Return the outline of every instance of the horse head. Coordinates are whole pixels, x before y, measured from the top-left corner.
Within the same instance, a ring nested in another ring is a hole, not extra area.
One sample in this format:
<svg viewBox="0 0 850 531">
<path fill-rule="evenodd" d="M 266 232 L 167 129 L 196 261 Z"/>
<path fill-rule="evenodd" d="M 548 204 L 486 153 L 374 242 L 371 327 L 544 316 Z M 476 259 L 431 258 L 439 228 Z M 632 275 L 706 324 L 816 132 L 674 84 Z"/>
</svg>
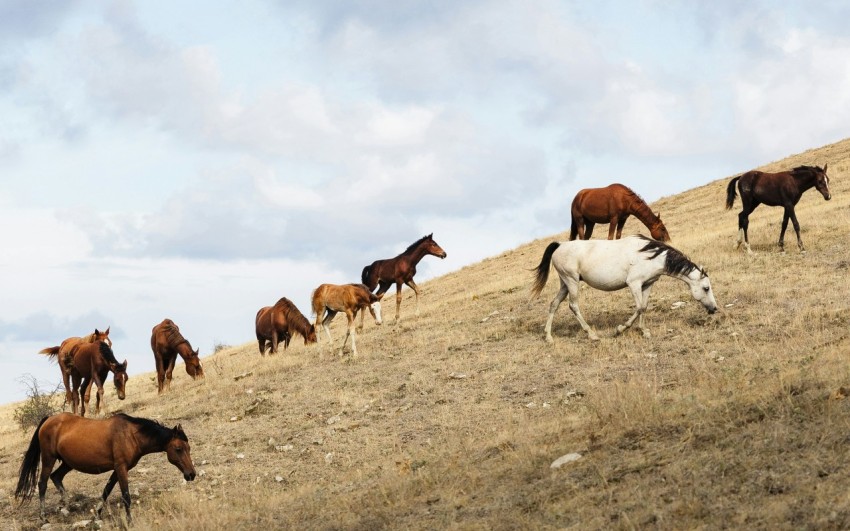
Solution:
<svg viewBox="0 0 850 531">
<path fill-rule="evenodd" d="M 707 272 L 702 266 L 697 266 L 687 274 L 688 283 L 690 287 L 693 298 L 703 305 L 709 314 L 714 314 L 717 310 L 717 304 L 713 292 L 710 280 Z"/>
<path fill-rule="evenodd" d="M 165 449 L 168 461 L 180 470 L 183 474 L 186 481 L 191 481 L 195 479 L 196 475 L 195 469 L 190 454 L 190 447 L 187 436 L 184 433 L 180 424 L 171 429 L 171 438 L 167 444 Z"/>
<path fill-rule="evenodd" d="M 116 389 L 118 398 L 121 400 L 125 400 L 125 390 L 127 381 L 129 378 L 126 371 L 127 367 L 127 360 L 125 359 L 122 363 L 114 364 L 110 364 L 110 369 L 114 375 L 113 381 Z"/>
<path fill-rule="evenodd" d="M 106 329 L 106 330 L 101 332 L 96 328 L 93 333 L 89 336 L 90 342 L 94 342 L 101 341 L 112 347 L 112 342 L 109 336 L 111 326 Z"/>
<path fill-rule="evenodd" d="M 825 164 L 822 170 L 819 167 L 816 176 L 815 187 L 817 191 L 821 193 L 825 200 L 831 200 L 831 194 L 829 188 L 829 178 L 827 174 L 827 164 Z"/>
<path fill-rule="evenodd" d="M 438 257 L 444 260 L 447 256 L 447 254 L 433 239 L 433 232 L 427 236 L 425 241 L 426 247 L 425 249 L 427 253 Z"/>
<path fill-rule="evenodd" d="M 377 325 L 382 325 L 381 307 L 380 300 L 376 295 L 370 293 L 371 297 L 370 298 L 369 310 Z"/>
<path fill-rule="evenodd" d="M 665 226 L 661 220 L 661 216 L 659 212 L 656 216 L 656 220 L 650 227 L 650 232 L 653 239 L 664 242 L 670 242 L 671 240 L 670 236 Z"/>
<path fill-rule="evenodd" d="M 186 370 L 187 374 L 194 379 L 200 378 L 204 378 L 204 374 L 203 369 L 200 362 L 199 355 L 199 348 L 191 352 L 189 356 L 185 360 Z"/>
<path fill-rule="evenodd" d="M 304 344 L 307 345 L 311 343 L 317 343 L 317 336 L 315 326 L 314 324 L 310 324 L 307 332 L 304 336 Z"/>
</svg>

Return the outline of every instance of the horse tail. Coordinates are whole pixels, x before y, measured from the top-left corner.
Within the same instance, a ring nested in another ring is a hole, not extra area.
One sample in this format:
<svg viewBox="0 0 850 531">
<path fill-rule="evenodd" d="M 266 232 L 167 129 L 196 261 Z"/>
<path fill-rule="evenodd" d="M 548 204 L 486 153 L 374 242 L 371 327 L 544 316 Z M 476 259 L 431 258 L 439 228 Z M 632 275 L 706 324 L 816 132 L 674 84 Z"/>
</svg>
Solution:
<svg viewBox="0 0 850 531">
<path fill-rule="evenodd" d="M 545 250 L 541 262 L 537 267 L 535 280 L 531 290 L 534 297 L 538 297 L 547 282 L 552 255 L 560 246 L 560 242 L 551 242 Z"/>
<path fill-rule="evenodd" d="M 53 359 L 57 357 L 60 350 L 60 346 L 53 346 L 55 347 L 50 347 L 42 349 L 37 353 L 46 355 L 50 358 Z"/>
<path fill-rule="evenodd" d="M 569 239 L 571 241 L 576 239 L 578 234 L 578 226 L 575 217 L 573 217 L 571 222 L 570 235 Z"/>
<path fill-rule="evenodd" d="M 364 267 L 361 274 L 361 278 L 362 284 L 366 285 L 368 288 L 371 274 L 373 263 L 372 265 L 368 265 Z"/>
<path fill-rule="evenodd" d="M 40 422 L 33 435 L 29 446 L 26 452 L 20 468 L 18 483 L 15 492 L 15 499 L 21 499 L 21 504 L 31 498 L 34 492 L 37 482 L 36 478 L 38 474 L 41 452 L 39 437 L 39 432 L 43 424 L 49 417 L 45 416 Z"/>
<path fill-rule="evenodd" d="M 737 194 L 735 188 L 737 183 L 741 176 L 739 176 L 732 179 L 729 184 L 727 188 L 726 210 L 732 209 L 734 200 Z"/>
</svg>

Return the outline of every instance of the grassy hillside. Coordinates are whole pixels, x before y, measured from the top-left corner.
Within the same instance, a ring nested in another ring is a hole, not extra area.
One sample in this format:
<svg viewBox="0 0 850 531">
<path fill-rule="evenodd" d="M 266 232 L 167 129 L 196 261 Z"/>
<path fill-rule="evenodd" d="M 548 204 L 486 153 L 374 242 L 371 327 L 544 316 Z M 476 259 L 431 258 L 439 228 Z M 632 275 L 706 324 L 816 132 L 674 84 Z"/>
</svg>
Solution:
<svg viewBox="0 0 850 531">
<path fill-rule="evenodd" d="M 338 357 L 325 342 L 307 348 L 296 338 L 287 352 L 261 359 L 253 342 L 205 358 L 206 381 L 192 382 L 179 365 L 170 394 L 157 396 L 153 374 L 131 378 L 124 403 L 107 390 L 107 407 L 185 427 L 200 477 L 188 485 L 162 455 L 148 456 L 129 474 L 137 529 L 326 528 L 330 529 L 425 528 L 504 529 L 523 528 L 850 528 L 849 459 L 850 395 L 848 270 L 850 266 L 850 139 L 765 166 L 765 170 L 828 162 L 834 200 L 826 202 L 813 190 L 804 195 L 797 209 L 808 254 L 799 255 L 791 235 L 786 255 L 776 252 L 781 210 L 762 207 L 751 217 L 750 236 L 755 256 L 733 251 L 739 209 L 723 210 L 728 177 L 656 203 L 678 248 L 708 267 L 721 311 L 709 317 L 682 283 L 665 277 L 654 288 L 646 323 L 654 337 L 644 340 L 635 329 L 616 339 L 610 335 L 633 311 L 631 295 L 582 289 L 582 312 L 604 339 L 590 343 L 565 304 L 555 318 L 553 346 L 543 342 L 543 324 L 558 281 L 551 277 L 541 298 L 529 301 L 530 274 L 551 239 L 566 239 L 566 232 L 533 242 L 423 284 L 422 315 L 414 319 L 411 293 L 406 292 L 400 325 L 368 323 L 358 342 L 359 358 Z M 39 528 L 37 501 L 19 509 L 11 498 L 22 453 L 32 433 L 21 433 L 12 420 L 13 405 L 0 409 L 0 517 L 9 529 Z M 59 515 L 59 496 L 51 484 L 47 495 L 51 523 L 65 525 L 85 519 L 108 478 L 71 472 L 65 482 L 71 497 L 70 516 Z M 117 527 L 123 512 L 115 489 L 103 525 Z M 583 457 L 556 470 L 549 467 L 555 459 L 573 451 Z M 332 328 L 338 345 L 345 328 L 340 316 Z M 626 226 L 627 233 L 647 231 L 633 218 Z M 568 197 L 564 197 L 564 230 L 568 229 Z M 390 297 L 384 313 L 393 316 Z"/>
</svg>

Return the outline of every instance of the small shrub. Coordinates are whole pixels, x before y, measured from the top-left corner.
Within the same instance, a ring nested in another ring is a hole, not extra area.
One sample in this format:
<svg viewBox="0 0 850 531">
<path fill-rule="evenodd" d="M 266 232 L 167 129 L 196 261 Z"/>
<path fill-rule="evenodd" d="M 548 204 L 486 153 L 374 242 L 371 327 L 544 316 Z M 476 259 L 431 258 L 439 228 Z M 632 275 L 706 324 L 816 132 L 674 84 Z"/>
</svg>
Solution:
<svg viewBox="0 0 850 531">
<path fill-rule="evenodd" d="M 35 377 L 30 374 L 25 374 L 17 380 L 27 387 L 27 399 L 18 407 L 14 410 L 14 419 L 23 430 L 36 427 L 44 416 L 48 416 L 61 411 L 63 405 L 61 401 L 62 396 L 59 392 L 59 385 L 51 392 L 45 392 L 40 389 L 38 382 Z"/>
<path fill-rule="evenodd" d="M 226 344 L 221 342 L 215 342 L 214 345 L 213 350 L 213 354 L 217 353 L 223 350 L 231 348 L 231 345 Z"/>
</svg>

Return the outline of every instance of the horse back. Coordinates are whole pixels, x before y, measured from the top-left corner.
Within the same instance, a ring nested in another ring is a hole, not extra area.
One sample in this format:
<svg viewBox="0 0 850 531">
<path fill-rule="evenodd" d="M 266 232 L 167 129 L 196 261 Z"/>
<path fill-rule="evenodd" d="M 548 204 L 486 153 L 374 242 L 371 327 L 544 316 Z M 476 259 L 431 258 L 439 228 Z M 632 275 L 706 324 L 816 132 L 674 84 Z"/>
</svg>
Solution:
<svg viewBox="0 0 850 531">
<path fill-rule="evenodd" d="M 110 417 L 106 419 L 91 419 L 64 412 L 47 418 L 39 432 L 39 441 L 43 452 L 48 451 L 76 470 L 86 473 L 98 474 L 114 469 L 116 457 L 117 458 L 114 440 L 121 427 L 116 425 L 121 421 L 120 417 Z"/>
</svg>

